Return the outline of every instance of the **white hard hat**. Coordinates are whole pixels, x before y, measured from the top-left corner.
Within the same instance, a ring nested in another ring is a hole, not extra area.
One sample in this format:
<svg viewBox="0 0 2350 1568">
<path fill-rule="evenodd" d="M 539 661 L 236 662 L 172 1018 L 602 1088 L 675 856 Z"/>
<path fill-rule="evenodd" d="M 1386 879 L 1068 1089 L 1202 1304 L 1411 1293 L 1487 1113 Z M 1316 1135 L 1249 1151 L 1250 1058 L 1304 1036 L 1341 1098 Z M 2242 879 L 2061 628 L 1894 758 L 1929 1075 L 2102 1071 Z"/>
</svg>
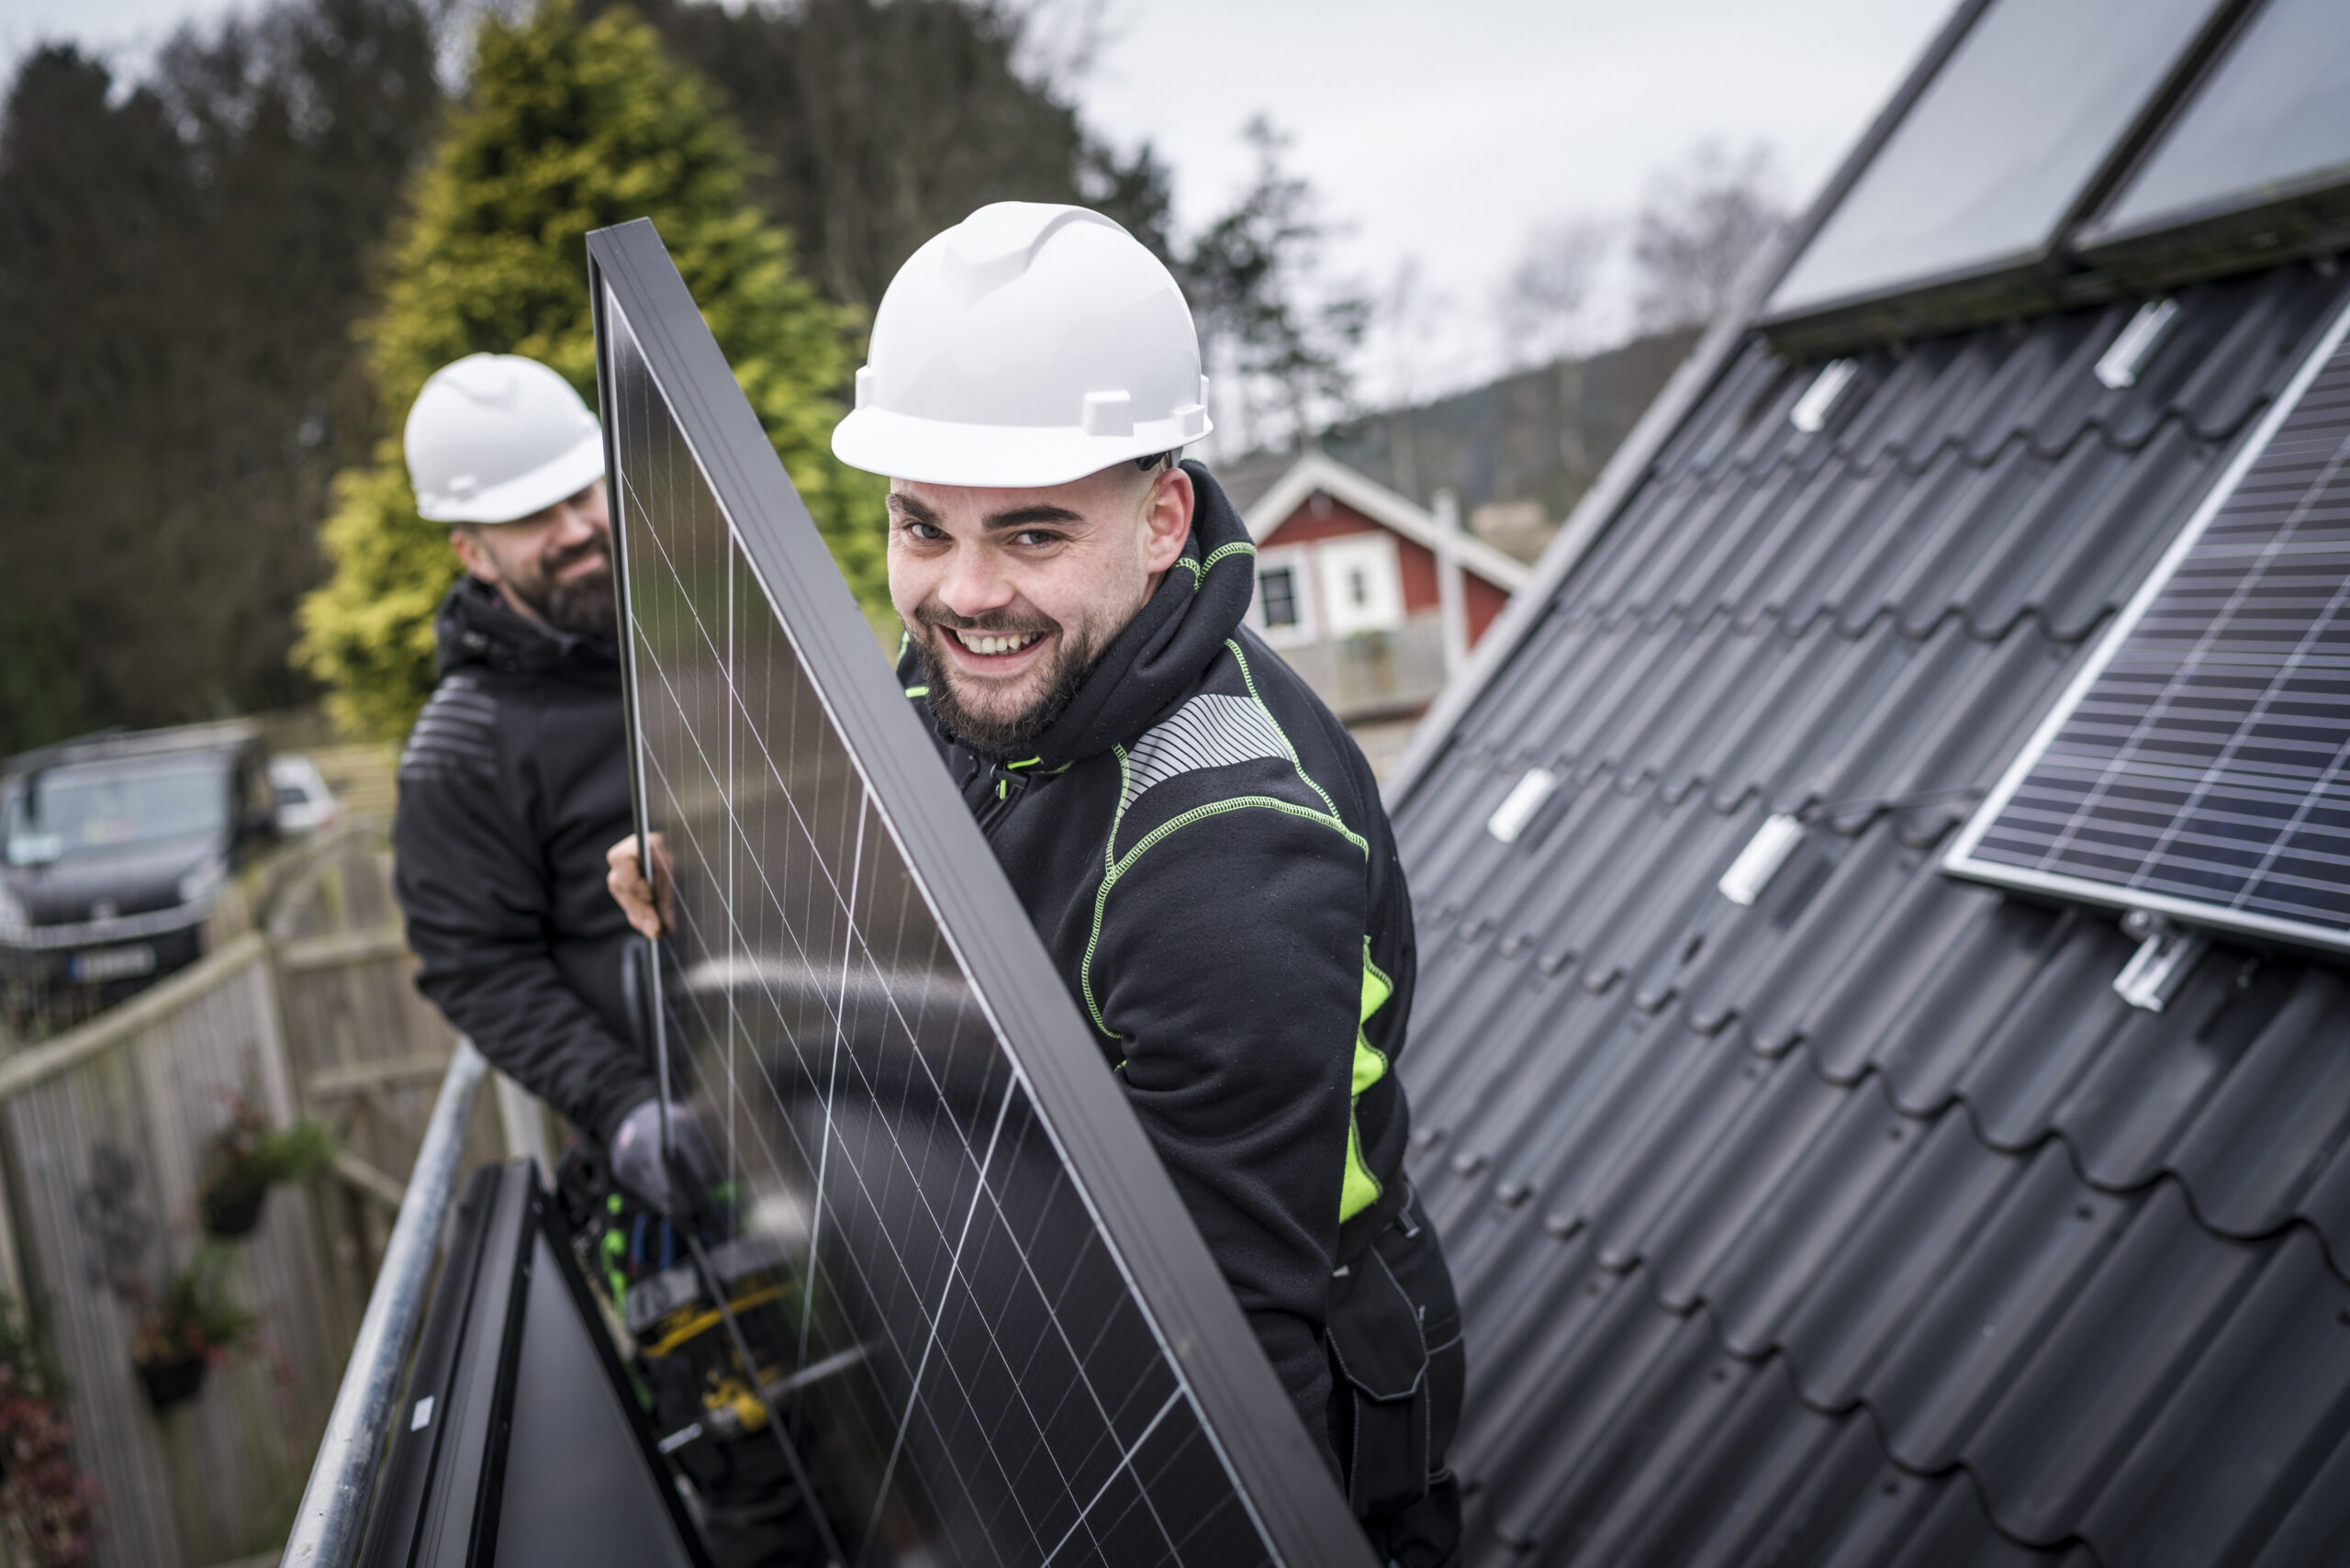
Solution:
<svg viewBox="0 0 2350 1568">
<path fill-rule="evenodd" d="M 1158 258 L 1109 218 L 1080 207 L 1003 201 L 983 207 L 922 246 L 896 274 L 876 313 L 867 363 L 856 375 L 856 407 L 834 430 L 832 450 L 846 465 L 891 477 L 961 487 L 1021 487 L 1062 484 L 1123 461 L 1175 450 L 1207 434 L 1206 391 L 1192 316 L 1174 278 Z"/>
<path fill-rule="evenodd" d="M 434 522 L 494 524 L 522 520 L 584 489 L 605 472 L 599 422 L 569 383 L 543 364 L 518 355 L 473 353 L 440 369 L 426 381 L 408 415 L 403 440 L 420 516 Z"/>
</svg>

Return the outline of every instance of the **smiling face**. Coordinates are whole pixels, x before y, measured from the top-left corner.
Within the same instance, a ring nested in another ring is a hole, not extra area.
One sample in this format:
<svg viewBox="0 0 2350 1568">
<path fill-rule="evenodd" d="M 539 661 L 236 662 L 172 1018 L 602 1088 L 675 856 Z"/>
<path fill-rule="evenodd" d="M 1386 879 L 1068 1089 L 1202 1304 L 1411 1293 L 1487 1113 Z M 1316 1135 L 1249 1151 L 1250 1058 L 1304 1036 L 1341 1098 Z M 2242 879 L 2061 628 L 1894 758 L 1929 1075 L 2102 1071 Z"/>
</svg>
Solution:
<svg viewBox="0 0 2350 1568">
<path fill-rule="evenodd" d="M 1190 530 L 1194 498 L 1191 477 L 1174 465 L 1144 472 L 1124 463 L 1065 485 L 1032 488 L 977 488 L 892 481 L 888 565 L 892 601 L 924 666 L 933 708 L 954 734 L 982 750 L 1009 751 L 1030 745 L 1067 703 L 1101 652 L 1137 613 L 1180 554 Z"/>
<path fill-rule="evenodd" d="M 579 492 L 526 518 L 507 523 L 467 525 L 452 533 L 452 544 L 468 573 L 498 588 L 509 607 L 526 617 L 568 633 L 611 637 L 616 632 L 617 611 L 612 576 L 610 520 L 604 481 L 599 478 Z"/>
</svg>

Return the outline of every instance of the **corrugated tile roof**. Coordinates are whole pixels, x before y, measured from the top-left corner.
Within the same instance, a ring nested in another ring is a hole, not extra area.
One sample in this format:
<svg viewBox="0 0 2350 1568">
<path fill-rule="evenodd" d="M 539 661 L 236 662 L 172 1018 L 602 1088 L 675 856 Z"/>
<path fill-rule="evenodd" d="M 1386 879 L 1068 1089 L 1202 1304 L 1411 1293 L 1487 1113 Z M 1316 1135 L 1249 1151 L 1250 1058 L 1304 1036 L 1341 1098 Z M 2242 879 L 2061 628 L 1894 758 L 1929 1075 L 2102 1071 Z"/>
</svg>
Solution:
<svg viewBox="0 0 2350 1568">
<path fill-rule="evenodd" d="M 2306 957 L 2214 943 L 2165 1013 L 2132 1010 L 2109 988 L 2132 947 L 2109 913 L 2038 905 L 1942 875 L 1938 851 L 2155 559 L 2345 287 L 2300 264 L 2187 292 L 2175 330 L 2130 389 L 2107 390 L 2090 370 L 2131 313 L 2120 304 L 1870 354 L 1817 435 L 1786 418 L 1815 373 L 1745 344 L 1686 416 L 1396 811 L 1422 922 L 1422 980 L 1404 1071 L 1416 1110 L 1415 1175 L 1450 1246 L 1469 1326 L 1472 1392 L 1457 1461 L 1472 1485 L 1471 1562 L 2312 1564 L 2343 1561 L 2350 1491 L 2350 974 Z M 1773 811 L 1808 813 L 1806 837 L 1751 907 L 1730 904 L 1714 884 Z M 1485 819 L 1531 766 L 1563 780 L 1514 845 L 1491 838 Z"/>
</svg>

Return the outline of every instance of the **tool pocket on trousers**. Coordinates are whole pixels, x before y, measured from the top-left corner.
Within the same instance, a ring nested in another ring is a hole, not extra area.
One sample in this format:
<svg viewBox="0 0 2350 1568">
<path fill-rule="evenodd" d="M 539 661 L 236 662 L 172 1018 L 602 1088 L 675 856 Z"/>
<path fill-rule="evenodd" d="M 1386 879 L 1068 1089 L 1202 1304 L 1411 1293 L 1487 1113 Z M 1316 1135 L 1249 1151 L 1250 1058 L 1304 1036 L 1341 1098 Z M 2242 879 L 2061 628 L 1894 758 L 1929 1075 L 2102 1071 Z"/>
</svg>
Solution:
<svg viewBox="0 0 2350 1568">
<path fill-rule="evenodd" d="M 1324 1339 L 1335 1379 L 1334 1442 L 1345 1470 L 1350 1505 L 1359 1517 L 1393 1512 L 1425 1495 L 1430 1480 L 1430 1358 L 1420 1311 L 1373 1244 L 1334 1283 L 1334 1297 Z"/>
</svg>

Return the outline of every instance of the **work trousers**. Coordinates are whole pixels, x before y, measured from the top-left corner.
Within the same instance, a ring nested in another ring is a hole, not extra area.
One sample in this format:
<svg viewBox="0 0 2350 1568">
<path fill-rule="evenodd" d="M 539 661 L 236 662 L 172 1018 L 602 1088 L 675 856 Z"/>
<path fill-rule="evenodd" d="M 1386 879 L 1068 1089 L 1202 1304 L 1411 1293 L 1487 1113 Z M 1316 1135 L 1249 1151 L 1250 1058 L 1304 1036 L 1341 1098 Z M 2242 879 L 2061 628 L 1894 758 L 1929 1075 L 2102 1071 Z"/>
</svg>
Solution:
<svg viewBox="0 0 2350 1568">
<path fill-rule="evenodd" d="M 1444 1462 L 1459 1419 L 1466 1372 L 1459 1309 L 1441 1249 L 1415 1193 L 1393 1220 L 1335 1279 L 1324 1342 L 1334 1376 L 1328 1430 L 1352 1506 L 1381 1562 L 1402 1568 L 1438 1568 L 1452 1558 L 1461 1531 L 1458 1484 Z"/>
</svg>

